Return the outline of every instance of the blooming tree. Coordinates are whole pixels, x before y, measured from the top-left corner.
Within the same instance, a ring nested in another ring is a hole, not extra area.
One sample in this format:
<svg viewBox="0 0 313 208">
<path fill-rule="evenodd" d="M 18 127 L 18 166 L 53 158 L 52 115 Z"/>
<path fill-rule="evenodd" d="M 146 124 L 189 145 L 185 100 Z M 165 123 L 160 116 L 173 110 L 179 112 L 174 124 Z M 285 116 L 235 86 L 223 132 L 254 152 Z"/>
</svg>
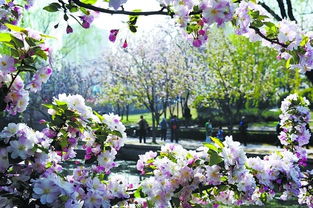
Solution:
<svg viewBox="0 0 313 208">
<path fill-rule="evenodd" d="M 257 43 L 251 43 L 245 37 L 235 36 L 225 37 L 219 29 L 217 32 L 211 32 L 210 36 L 212 40 L 209 44 L 205 53 L 200 54 L 199 59 L 207 64 L 207 69 L 203 70 L 204 75 L 195 83 L 199 86 L 196 89 L 197 99 L 196 97 L 195 102 L 199 107 L 204 106 L 214 107 L 220 109 L 222 113 L 219 115 L 226 120 L 230 128 L 241 118 L 240 111 L 248 107 L 259 107 L 263 105 L 270 106 L 277 102 L 277 95 L 283 91 L 283 86 L 292 86 L 292 81 L 295 81 L 297 77 L 292 73 L 281 73 L 283 69 L 282 61 L 275 59 L 276 52 L 266 47 L 262 47 Z M 297 90 L 294 86 L 292 90 Z"/>
<path fill-rule="evenodd" d="M 0 171 L 1 175 L 0 194 L 0 202 L 2 207 L 25 206 L 34 207 L 38 206 L 57 207 L 109 207 L 125 200 L 120 206 L 126 206 L 133 203 L 143 207 L 152 206 L 161 207 L 176 206 L 191 207 L 192 205 L 219 204 L 262 204 L 274 197 L 277 192 L 282 192 L 281 198 L 286 199 L 291 196 L 299 197 L 299 203 L 312 207 L 313 196 L 312 171 L 303 172 L 300 168 L 306 164 L 306 153 L 302 146 L 307 144 L 310 136 L 306 127 L 309 119 L 308 101 L 295 95 L 288 96 L 282 105 L 281 123 L 283 131 L 278 138 L 286 148 L 283 152 L 271 154 L 263 158 L 247 158 L 240 144 L 229 137 L 222 143 L 214 138 L 215 144 L 206 144 L 197 151 L 188 151 L 179 146 L 170 144 L 162 147 L 160 154 L 149 152 L 141 156 L 136 167 L 144 174 L 152 174 L 152 177 L 145 179 L 133 193 L 128 192 L 132 187 L 119 178 L 107 178 L 106 176 L 115 165 L 114 158 L 123 143 L 125 128 L 120 121 L 119 117 L 111 114 L 102 116 L 94 112 L 87 106 L 81 96 L 60 94 L 48 107 L 51 121 L 41 121 L 48 126 L 40 132 L 32 129 L 23 124 L 11 123 L 1 131 L 0 150 Z M 115 10 L 106 9 L 99 6 L 97 0 L 71 0 L 67 2 L 60 0 L 47 5 L 44 9 L 50 12 L 63 12 L 65 22 L 71 17 L 80 22 L 82 27 L 89 28 L 94 19 L 93 11 L 115 14 L 131 15 L 128 24 L 131 31 L 136 32 L 136 22 L 139 15 L 168 15 L 176 18 L 196 48 L 208 40 L 207 33 L 213 23 L 220 27 L 227 22 L 232 22 L 237 34 L 248 36 L 252 42 L 258 40 L 264 44 L 277 50 L 281 59 L 286 59 L 288 68 L 298 68 L 302 72 L 308 74 L 312 67 L 312 34 L 301 30 L 296 23 L 284 19 L 276 23 L 271 20 L 268 11 L 252 1 L 206 0 L 193 1 L 185 0 L 160 0 L 161 10 L 148 12 L 126 11 L 121 6 L 127 0 L 110 0 L 108 6 Z M 49 77 L 52 71 L 48 66 L 49 49 L 44 44 L 45 35 L 16 26 L 23 8 L 29 8 L 33 1 L 20 1 L 24 4 L 1 0 L 0 5 L 0 28 L 5 31 L 0 33 L 1 50 L 0 65 L 1 110 L 14 114 L 24 111 L 27 105 L 29 92 L 37 92 Z M 78 142 L 82 142 L 86 160 L 94 161 L 95 166 L 77 168 L 72 175 L 62 172 L 62 162 L 75 158 Z M 29 83 L 24 83 L 20 75 L 33 72 L 33 77 Z M 119 30 L 112 30 L 109 39 L 114 42 Z M 68 24 L 67 33 L 73 32 Z M 122 46 L 127 49 L 127 40 Z M 134 201 L 134 197 L 143 199 Z"/>
<path fill-rule="evenodd" d="M 171 43 L 172 38 L 166 35 L 159 37 L 153 36 L 141 41 L 136 41 L 136 45 L 128 47 L 125 52 L 125 49 L 117 50 L 113 57 L 108 57 L 107 60 L 110 60 L 110 67 L 109 71 L 113 74 L 112 80 L 115 86 L 104 89 L 104 91 L 109 92 L 120 85 L 124 85 L 124 88 L 120 87 L 120 93 L 123 93 L 123 89 L 127 89 L 127 94 L 119 97 L 123 97 L 117 100 L 120 105 L 128 95 L 132 96 L 132 100 L 137 106 L 145 108 L 151 112 L 152 118 L 152 124 L 153 132 L 158 124 L 161 116 L 165 114 L 167 110 L 177 99 L 183 97 L 185 93 L 188 99 L 193 91 L 198 74 L 195 70 L 200 63 L 196 61 L 195 54 L 190 53 L 190 57 L 186 58 L 187 52 L 180 49 L 175 43 Z M 186 42 L 180 41 L 180 47 L 186 46 Z M 150 50 L 153 45 L 156 50 Z M 121 60 L 122 55 L 124 59 Z"/>
</svg>

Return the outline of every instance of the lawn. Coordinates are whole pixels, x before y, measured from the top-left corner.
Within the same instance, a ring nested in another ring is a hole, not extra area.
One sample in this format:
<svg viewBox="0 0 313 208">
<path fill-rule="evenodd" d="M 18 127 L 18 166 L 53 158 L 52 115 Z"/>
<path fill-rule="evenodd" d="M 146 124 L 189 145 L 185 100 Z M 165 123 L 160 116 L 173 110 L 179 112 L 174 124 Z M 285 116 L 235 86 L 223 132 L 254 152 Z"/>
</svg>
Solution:
<svg viewBox="0 0 313 208">
<path fill-rule="evenodd" d="M 133 124 L 137 124 L 140 119 L 140 116 L 143 115 L 145 119 L 146 119 L 150 126 L 152 125 L 152 117 L 150 112 L 146 112 L 148 113 L 134 114 L 129 115 L 128 120 L 129 121 L 126 121 L 126 117 L 125 115 L 122 121 L 124 124 L 129 125 Z M 191 112 L 192 118 L 193 119 L 197 118 L 198 116 L 197 112 L 195 108 L 191 108 Z M 182 119 L 183 117 L 181 112 L 180 110 L 178 115 L 179 119 Z M 168 109 L 167 114 L 167 119 L 169 119 L 170 114 Z M 177 115 L 177 113 L 175 110 L 174 114 Z M 160 117 L 163 118 L 163 116 Z"/>
<path fill-rule="evenodd" d="M 143 115 L 145 119 L 146 119 L 150 126 L 152 125 L 152 118 L 151 113 L 147 112 L 147 113 L 129 115 L 129 118 L 127 122 L 125 115 L 124 118 L 122 121 L 124 124 L 128 125 L 137 124 L 137 123 L 140 119 L 140 115 Z M 276 126 L 278 122 L 276 121 L 271 121 L 269 122 L 261 122 L 249 123 L 249 126 L 258 127 L 276 127 Z M 195 108 L 191 108 L 191 112 L 192 116 L 193 119 L 197 118 L 198 115 L 196 110 Z M 312 129 L 313 127 L 313 112 L 311 112 L 311 119 L 309 124 Z M 181 112 L 180 111 L 179 118 L 182 118 Z M 166 119 L 169 119 L 169 111 L 168 114 L 168 118 Z"/>
</svg>

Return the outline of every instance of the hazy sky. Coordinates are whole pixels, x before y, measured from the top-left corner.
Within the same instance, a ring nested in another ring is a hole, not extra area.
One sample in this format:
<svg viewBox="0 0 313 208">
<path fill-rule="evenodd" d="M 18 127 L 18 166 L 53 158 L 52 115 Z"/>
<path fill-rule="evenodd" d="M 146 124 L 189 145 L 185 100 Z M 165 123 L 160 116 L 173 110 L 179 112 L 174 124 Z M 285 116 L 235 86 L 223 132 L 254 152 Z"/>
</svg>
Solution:
<svg viewBox="0 0 313 208">
<path fill-rule="evenodd" d="M 126 15 L 116 15 L 100 14 L 95 23 L 97 27 L 107 29 L 105 30 L 116 29 L 121 29 L 121 35 L 132 35 L 132 33 L 128 30 L 126 22 L 127 22 L 129 17 Z M 168 23 L 169 21 L 173 21 L 169 17 L 162 15 L 155 15 L 153 16 L 140 16 L 137 23 L 138 29 L 138 35 L 143 32 L 146 32 L 154 28 L 159 25 L 163 25 Z M 136 9 L 140 9 L 143 11 L 154 11 L 160 9 L 159 3 L 155 0 L 129 0 L 124 6 L 125 10 L 130 11 Z"/>
</svg>

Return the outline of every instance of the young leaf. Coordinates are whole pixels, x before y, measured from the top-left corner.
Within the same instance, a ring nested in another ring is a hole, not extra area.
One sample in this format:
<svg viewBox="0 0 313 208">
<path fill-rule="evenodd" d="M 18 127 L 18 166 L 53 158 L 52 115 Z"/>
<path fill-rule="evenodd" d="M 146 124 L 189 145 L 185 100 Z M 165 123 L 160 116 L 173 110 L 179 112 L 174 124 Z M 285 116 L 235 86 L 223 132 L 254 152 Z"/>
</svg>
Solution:
<svg viewBox="0 0 313 208">
<path fill-rule="evenodd" d="M 209 165 L 211 166 L 216 165 L 222 162 L 223 160 L 221 156 L 217 153 L 213 151 L 210 151 L 209 154 L 210 154 L 210 158 Z"/>
<path fill-rule="evenodd" d="M 12 38 L 11 34 L 7 33 L 0 33 L 0 42 L 9 42 L 13 39 Z"/>
<path fill-rule="evenodd" d="M 224 147 L 223 143 L 217 138 L 215 137 L 211 137 L 211 138 L 214 142 L 215 143 L 222 148 Z"/>
<path fill-rule="evenodd" d="M 98 1 L 96 0 L 81 0 L 82 3 L 89 4 L 94 4 Z"/>
<path fill-rule="evenodd" d="M 216 152 L 218 152 L 218 148 L 212 144 L 208 143 L 203 143 L 204 146 Z"/>
<path fill-rule="evenodd" d="M 16 32 L 20 32 L 27 33 L 27 30 L 24 28 L 14 25 L 7 23 L 5 23 L 5 26 L 11 30 Z"/>
<path fill-rule="evenodd" d="M 43 8 L 45 10 L 49 12 L 57 12 L 61 7 L 62 6 L 58 3 L 52 3 L 47 6 Z"/>
</svg>

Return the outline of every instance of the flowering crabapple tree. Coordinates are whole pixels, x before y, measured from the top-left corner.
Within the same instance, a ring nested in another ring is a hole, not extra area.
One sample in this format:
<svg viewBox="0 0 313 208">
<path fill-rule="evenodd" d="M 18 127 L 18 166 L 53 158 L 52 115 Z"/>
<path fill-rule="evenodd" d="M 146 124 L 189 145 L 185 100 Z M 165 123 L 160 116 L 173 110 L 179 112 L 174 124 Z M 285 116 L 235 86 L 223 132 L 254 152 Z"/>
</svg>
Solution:
<svg viewBox="0 0 313 208">
<path fill-rule="evenodd" d="M 159 122 L 160 118 L 170 107 L 173 101 L 187 93 L 186 98 L 188 98 L 193 90 L 193 87 L 198 75 L 195 71 L 196 66 L 192 66 L 191 60 L 192 58 L 192 52 L 190 58 L 185 58 L 185 52 L 172 43 L 172 38 L 166 35 L 161 37 L 154 36 L 148 37 L 143 40 L 138 41 L 133 45 L 126 49 L 117 50 L 114 54 L 112 58 L 108 57 L 107 60 L 111 60 L 110 66 L 110 70 L 113 75 L 112 80 L 120 84 L 124 85 L 125 89 L 128 89 L 128 94 L 132 96 L 137 106 L 144 107 L 151 112 L 152 118 L 152 123 L 153 139 L 155 139 L 154 133 L 155 129 Z M 105 92 L 109 92 L 116 87 L 104 89 Z M 185 43 L 181 41 L 179 46 L 184 47 Z M 122 55 L 124 59 L 121 63 L 121 58 L 113 58 L 116 57 L 121 57 Z M 155 50 L 151 50 L 151 46 L 157 49 Z M 194 61 L 194 65 L 196 65 L 199 62 Z M 120 102 L 118 99 L 118 103 L 123 102 L 123 97 Z"/>
<path fill-rule="evenodd" d="M 220 204 L 232 204 L 236 205 L 253 204 L 261 205 L 275 197 L 277 193 L 281 193 L 280 198 L 287 199 L 292 196 L 297 196 L 300 204 L 305 204 L 309 207 L 313 207 L 313 171 L 304 172 L 301 168 L 306 165 L 307 157 L 303 146 L 308 143 L 310 136 L 307 126 L 310 116 L 306 99 L 293 95 L 288 96 L 282 104 L 281 122 L 283 131 L 278 138 L 285 147 L 284 151 L 274 153 L 263 158 L 247 158 L 240 144 L 227 137 L 223 143 L 214 138 L 215 144 L 206 144 L 197 151 L 188 151 L 177 145 L 170 144 L 163 146 L 160 153 L 149 152 L 141 156 L 136 167 L 143 174 L 153 175 L 141 182 L 134 192 L 128 190 L 133 188 L 131 184 L 126 184 L 122 178 L 106 177 L 115 165 L 114 159 L 126 136 L 119 117 L 111 114 L 102 116 L 92 111 L 81 96 L 60 94 L 50 105 L 46 105 L 52 121 L 41 121 L 48 126 L 40 132 L 33 130 L 25 125 L 11 123 L 1 131 L 0 164 L 1 177 L 0 186 L 0 202 L 2 207 L 25 206 L 34 207 L 109 207 L 114 205 L 121 206 L 162 207 L 177 206 L 188 207 L 212 204 L 216 207 Z M 157 11 L 145 12 L 138 11 L 128 12 L 121 6 L 127 0 L 109 0 L 109 6 L 115 10 L 102 8 L 96 0 L 73 0 L 65 1 L 59 0 L 48 5 L 44 9 L 50 12 L 63 12 L 64 21 L 68 21 L 69 17 L 76 19 L 85 28 L 89 28 L 93 20 L 95 11 L 113 14 L 123 14 L 130 15 L 129 28 L 133 32 L 137 31 L 136 23 L 139 15 L 169 15 L 177 20 L 194 46 L 199 47 L 209 40 L 207 34 L 213 23 L 220 27 L 229 21 L 234 25 L 237 34 L 248 36 L 252 41 L 260 41 L 264 44 L 277 50 L 279 54 L 278 58 L 285 59 L 288 68 L 297 68 L 304 73 L 309 74 L 313 63 L 312 54 L 312 34 L 301 30 L 296 23 L 284 19 L 278 22 L 273 22 L 267 10 L 252 1 L 208 0 L 191 1 L 187 0 L 170 0 L 160 1 L 161 9 Z M 20 1 L 24 4 L 1 0 L 0 5 L 1 12 L 0 21 L 1 27 L 0 40 L 2 44 L 0 80 L 1 86 L 1 109 L 13 114 L 25 111 L 29 92 L 37 92 L 53 71 L 47 65 L 50 50 L 44 44 L 44 40 L 47 36 L 16 26 L 21 15 L 22 10 L 31 6 L 33 1 Z M 63 162 L 76 157 L 75 149 L 80 141 L 85 152 L 84 159 L 93 161 L 94 165 L 90 167 L 77 167 L 71 175 L 62 171 Z M 31 83 L 24 83 L 20 75 L 34 73 Z M 111 31 L 109 39 L 115 41 L 119 31 L 115 29 Z M 66 31 L 70 33 L 72 29 L 69 24 Z M 122 47 L 127 48 L 126 40 Z"/>
</svg>

